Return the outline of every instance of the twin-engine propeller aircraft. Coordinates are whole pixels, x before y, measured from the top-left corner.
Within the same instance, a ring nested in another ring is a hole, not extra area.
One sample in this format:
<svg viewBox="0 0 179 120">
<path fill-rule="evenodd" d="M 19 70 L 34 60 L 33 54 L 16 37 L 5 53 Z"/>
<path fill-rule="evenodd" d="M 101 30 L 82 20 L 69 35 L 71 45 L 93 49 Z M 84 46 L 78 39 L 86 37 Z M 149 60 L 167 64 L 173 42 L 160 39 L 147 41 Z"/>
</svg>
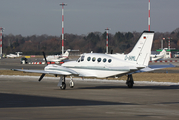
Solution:
<svg viewBox="0 0 179 120">
<path fill-rule="evenodd" d="M 13 58 L 20 57 L 22 55 L 19 55 L 23 53 L 21 52 L 16 52 L 16 54 L 10 54 L 5 56 L 8 58 Z"/>
<path fill-rule="evenodd" d="M 126 83 L 130 89 L 131 88 L 132 88 L 134 83 L 132 75 L 134 73 L 144 72 L 151 71 L 162 68 L 170 67 L 174 67 L 173 65 L 149 66 L 148 65 L 150 57 L 151 51 L 152 41 L 153 43 L 154 32 L 150 31 L 144 31 L 133 49 L 130 53 L 125 55 L 119 54 L 110 54 L 90 53 L 83 53 L 77 61 L 72 61 L 64 63 L 61 66 L 57 65 L 51 65 L 53 64 L 48 65 L 43 69 L 45 70 L 31 70 L 17 69 L 13 69 L 11 70 L 18 71 L 31 72 L 38 73 L 42 73 L 42 74 L 39 79 L 40 82 L 45 75 L 46 74 L 53 74 L 56 76 L 60 76 L 60 79 L 58 85 L 62 89 L 66 89 L 66 85 L 65 80 L 66 76 L 70 76 L 71 78 L 70 83 L 70 87 L 74 87 L 74 83 L 72 77 L 73 76 L 84 77 L 105 78 L 112 77 L 116 77 L 124 75 L 128 75 L 128 77 Z M 44 57 L 47 64 L 47 61 L 44 53 Z"/>
<path fill-rule="evenodd" d="M 46 60 L 52 62 L 58 63 L 63 60 L 67 59 L 69 55 L 69 52 L 72 50 L 68 49 L 67 49 L 65 53 L 61 55 L 50 55 L 46 57 Z M 45 60 L 45 59 L 44 58 L 44 60 Z"/>
<path fill-rule="evenodd" d="M 165 48 L 158 54 L 151 54 L 150 56 L 150 60 L 155 61 L 159 60 L 160 59 L 165 59 L 166 57 L 166 48 Z"/>
</svg>

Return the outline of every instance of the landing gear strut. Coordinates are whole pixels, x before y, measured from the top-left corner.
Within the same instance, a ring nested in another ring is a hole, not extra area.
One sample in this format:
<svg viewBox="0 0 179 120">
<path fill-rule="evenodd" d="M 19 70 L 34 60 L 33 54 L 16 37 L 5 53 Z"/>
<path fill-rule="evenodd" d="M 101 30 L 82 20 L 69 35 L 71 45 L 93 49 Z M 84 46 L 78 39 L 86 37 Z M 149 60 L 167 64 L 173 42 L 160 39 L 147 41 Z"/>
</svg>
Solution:
<svg viewBox="0 0 179 120">
<path fill-rule="evenodd" d="M 63 90 L 67 89 L 66 88 L 66 83 L 64 82 L 62 82 L 62 86 L 60 88 Z"/>
<path fill-rule="evenodd" d="M 65 90 L 66 89 L 66 85 L 65 78 L 67 76 L 60 76 L 60 79 L 58 85 L 62 90 Z M 70 76 L 70 80 L 69 85 L 70 83 L 70 88 L 73 88 L 74 86 L 74 84 L 72 76 Z"/>
<path fill-rule="evenodd" d="M 134 83 L 133 79 L 132 74 L 129 74 L 127 79 L 126 83 L 128 86 L 128 88 L 132 88 Z"/>
<path fill-rule="evenodd" d="M 70 81 L 69 85 L 70 83 L 70 88 L 73 88 L 74 86 L 74 84 L 72 76 L 70 76 Z"/>
<path fill-rule="evenodd" d="M 67 89 L 66 88 L 65 77 L 67 76 L 61 76 L 59 81 L 58 86 L 63 90 Z M 62 83 L 62 81 L 63 81 L 63 82 Z"/>
</svg>

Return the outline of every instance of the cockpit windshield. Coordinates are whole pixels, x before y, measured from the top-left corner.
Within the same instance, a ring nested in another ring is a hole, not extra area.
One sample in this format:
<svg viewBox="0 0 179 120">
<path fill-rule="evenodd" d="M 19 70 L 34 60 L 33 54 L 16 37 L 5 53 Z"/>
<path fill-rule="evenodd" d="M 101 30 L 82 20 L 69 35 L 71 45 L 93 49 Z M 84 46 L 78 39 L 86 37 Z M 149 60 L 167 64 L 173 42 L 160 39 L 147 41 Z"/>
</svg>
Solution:
<svg viewBox="0 0 179 120">
<path fill-rule="evenodd" d="M 83 55 L 76 61 L 80 62 L 84 61 L 85 56 Z"/>
</svg>

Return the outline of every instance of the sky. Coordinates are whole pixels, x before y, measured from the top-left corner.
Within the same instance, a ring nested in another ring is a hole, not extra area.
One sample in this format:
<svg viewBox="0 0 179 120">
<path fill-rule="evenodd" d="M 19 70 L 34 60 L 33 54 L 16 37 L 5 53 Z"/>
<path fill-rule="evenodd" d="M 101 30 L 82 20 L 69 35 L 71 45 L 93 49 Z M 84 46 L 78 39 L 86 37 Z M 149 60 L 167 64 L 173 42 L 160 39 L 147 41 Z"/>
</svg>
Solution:
<svg viewBox="0 0 179 120">
<path fill-rule="evenodd" d="M 144 30 L 148 30 L 148 0 L 62 0 L 0 0 L 0 27 L 5 28 L 3 34 L 12 34 L 17 35 L 21 34 L 22 36 L 39 35 L 45 34 L 50 35 L 60 36 L 62 32 L 62 8 L 59 4 L 63 2 L 68 4 L 64 8 L 64 32 L 70 34 L 86 35 L 92 32 L 99 32 L 104 33 L 106 28 L 110 28 L 109 33 L 115 34 L 117 31 L 124 32 L 134 32 L 132 31 L 143 32 Z M 179 8 L 179 0 L 150 0 L 151 4 L 151 30 L 157 32 L 171 32 L 179 27 L 179 14 L 178 16 Z"/>
</svg>

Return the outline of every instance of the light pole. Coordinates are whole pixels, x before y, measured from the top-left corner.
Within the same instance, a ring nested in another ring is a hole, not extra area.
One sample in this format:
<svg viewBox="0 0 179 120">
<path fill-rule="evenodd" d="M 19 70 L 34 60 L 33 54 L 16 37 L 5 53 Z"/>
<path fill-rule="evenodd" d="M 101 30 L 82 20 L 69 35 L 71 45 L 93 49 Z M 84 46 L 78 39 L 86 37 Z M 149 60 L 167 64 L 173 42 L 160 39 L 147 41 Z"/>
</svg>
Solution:
<svg viewBox="0 0 179 120">
<path fill-rule="evenodd" d="M 163 50 L 163 42 L 165 39 L 164 37 L 161 41 L 161 50 Z"/>
<path fill-rule="evenodd" d="M 168 47 L 169 51 L 171 47 L 170 43 L 170 40 L 173 38 L 169 37 L 167 38 L 168 40 Z"/>
<path fill-rule="evenodd" d="M 150 0 L 149 0 L 148 7 L 148 31 L 150 31 Z"/>
<path fill-rule="evenodd" d="M 0 59 L 2 56 L 2 35 L 3 29 L 4 28 L 0 27 Z"/>
<path fill-rule="evenodd" d="M 108 31 L 111 30 L 107 28 L 106 30 L 105 28 L 106 32 L 106 54 L 108 54 Z"/>
<path fill-rule="evenodd" d="M 67 4 L 61 3 L 60 6 L 62 6 L 62 56 L 64 53 L 64 6 L 67 6 Z"/>
</svg>

